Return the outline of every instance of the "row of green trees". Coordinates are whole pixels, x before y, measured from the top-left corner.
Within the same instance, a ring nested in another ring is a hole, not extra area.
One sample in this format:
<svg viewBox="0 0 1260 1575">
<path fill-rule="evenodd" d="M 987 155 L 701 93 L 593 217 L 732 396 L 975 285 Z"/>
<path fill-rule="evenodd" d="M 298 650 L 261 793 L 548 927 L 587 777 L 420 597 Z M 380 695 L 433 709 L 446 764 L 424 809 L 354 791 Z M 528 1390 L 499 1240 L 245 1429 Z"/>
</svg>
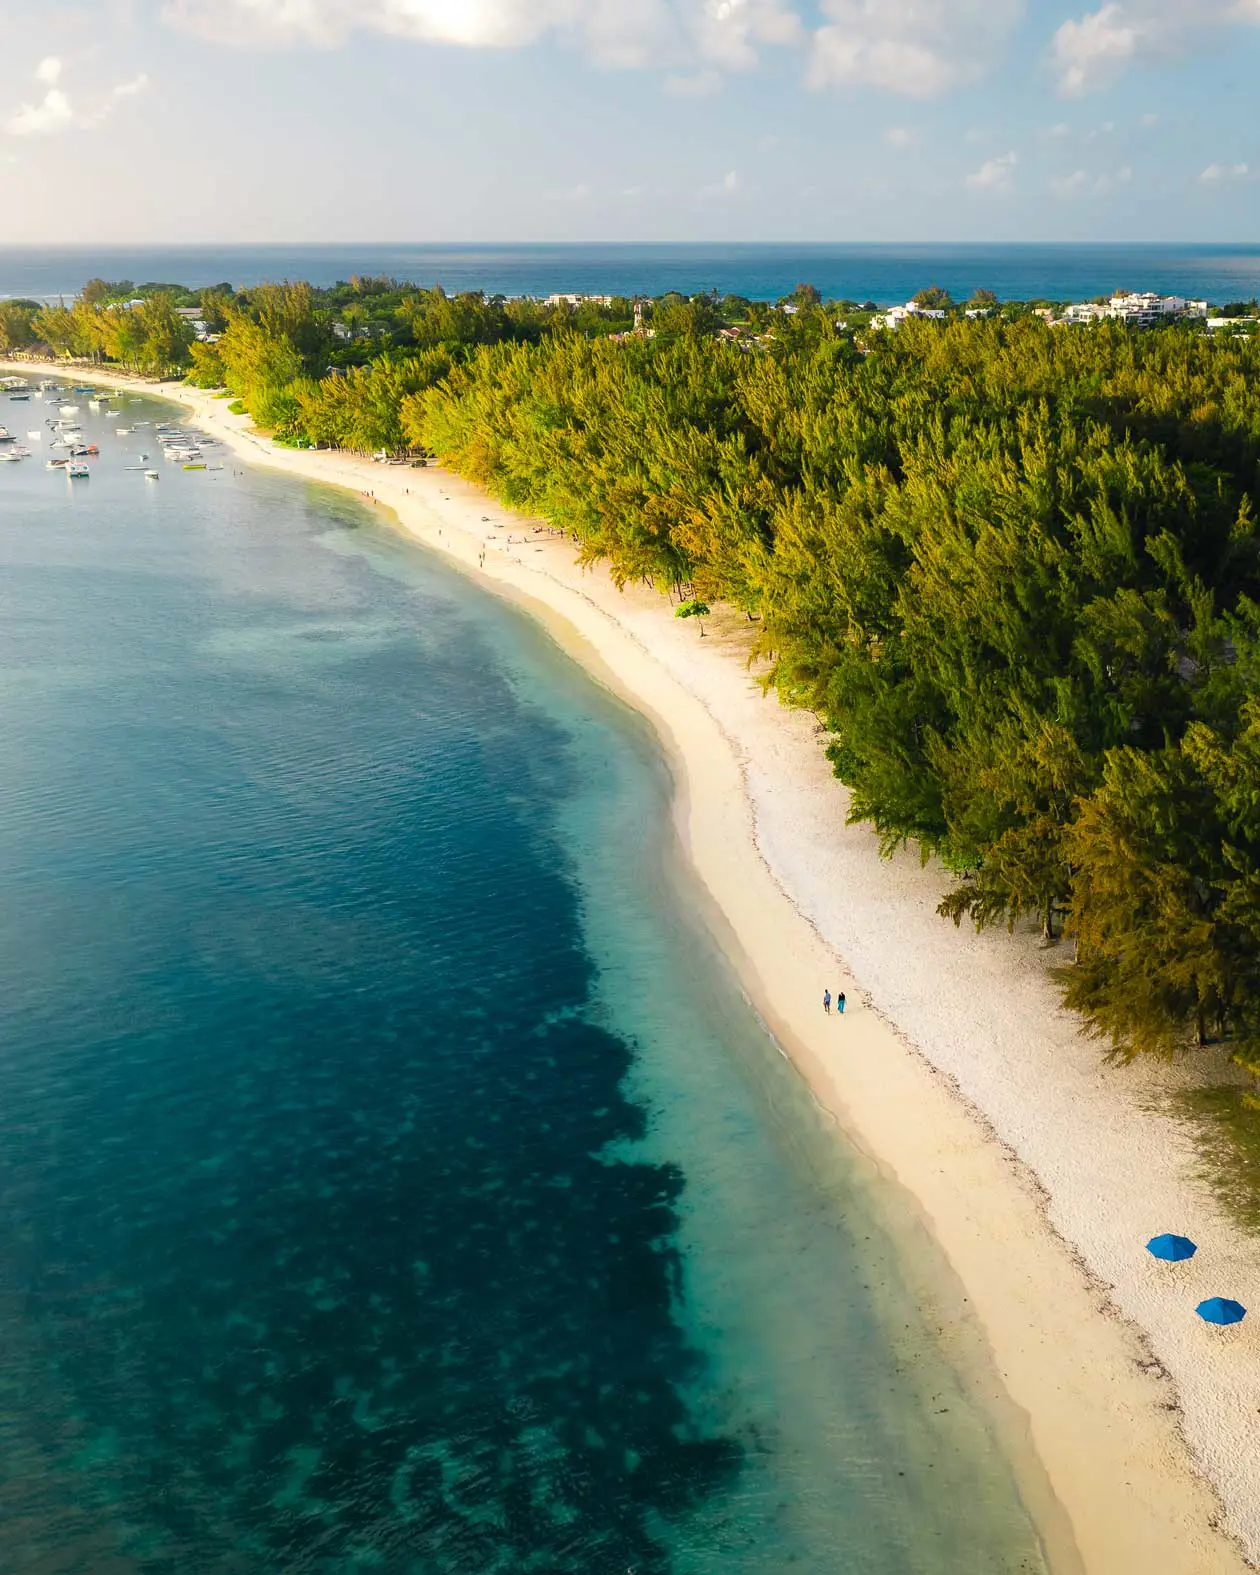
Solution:
<svg viewBox="0 0 1260 1575">
<path fill-rule="evenodd" d="M 162 290 L 131 306 L 118 302 L 103 304 L 82 296 L 70 305 L 44 305 L 31 301 L 0 302 L 0 353 L 27 352 L 41 347 L 56 356 L 112 362 L 148 376 L 164 376 L 187 368 L 195 335 L 192 325 L 178 314 L 176 296 Z"/>
<path fill-rule="evenodd" d="M 1143 334 L 1115 325 L 1053 331 L 1033 318 L 906 324 L 898 334 L 846 335 L 826 308 L 798 294 L 796 313 L 774 318 L 756 353 L 712 339 L 712 302 L 690 301 L 653 340 L 594 337 L 474 298 L 414 297 L 410 341 L 363 366 L 319 376 L 334 339 L 311 292 L 290 285 L 231 308 L 220 343 L 195 349 L 201 381 L 231 388 L 262 422 L 297 440 L 363 449 L 423 447 L 516 507 L 571 531 L 584 558 L 606 560 L 617 578 L 685 589 L 690 605 L 723 599 L 755 618 L 779 693 L 827 719 L 832 763 L 887 850 L 912 841 L 953 875 L 941 912 L 982 926 L 1036 919 L 1048 937 L 1072 936 L 1076 961 L 1062 970 L 1067 1001 L 1122 1055 L 1228 1036 L 1239 1058 L 1260 1069 L 1260 699 L 1260 550 L 1253 509 L 1260 483 L 1260 345 L 1174 329 Z"/>
<path fill-rule="evenodd" d="M 264 426 L 287 440 L 365 450 L 423 448 L 518 508 L 566 528 L 587 560 L 605 559 L 616 578 L 684 589 L 689 606 L 724 600 L 756 619 L 773 685 L 827 720 L 832 763 L 887 850 L 911 841 L 950 872 L 942 914 L 982 926 L 1035 920 L 1049 937 L 1071 936 L 1075 961 L 1062 969 L 1066 999 L 1118 1053 L 1160 1052 L 1223 1035 L 1243 1062 L 1260 1071 L 1260 551 L 1254 512 L 1260 485 L 1260 344 L 1173 328 L 1137 334 L 1117 324 L 1054 331 L 1030 316 L 906 324 L 897 334 L 846 331 L 835 312 L 801 289 L 791 314 L 749 309 L 756 349 L 712 337 L 732 305 L 709 296 L 656 302 L 653 338 L 610 338 L 632 320 L 630 302 L 595 308 L 585 325 L 569 310 L 357 281 L 334 293 L 291 284 L 213 297 L 219 340 L 189 347 L 196 382 L 232 391 Z M 103 333 L 116 306 L 77 303 Z M 43 314 L 40 332 L 64 326 L 56 312 Z"/>
<path fill-rule="evenodd" d="M 571 338 L 482 349 L 419 399 L 413 435 L 507 503 L 562 525 L 618 576 L 686 586 L 693 597 L 726 599 L 762 621 L 761 646 L 781 694 L 826 718 L 835 770 L 851 788 L 854 817 L 871 822 L 888 850 L 911 840 L 954 874 L 941 912 L 982 925 L 1036 918 L 1048 935 L 1071 934 L 1077 960 L 1062 970 L 1067 1000 L 1122 1055 L 1226 1035 L 1245 1062 L 1260 1069 L 1260 559 L 1253 505 L 1260 485 L 1260 346 L 1174 331 L 1138 335 L 1117 326 L 1076 333 L 1028 321 L 906 325 L 898 335 L 874 335 L 866 353 L 825 332 L 754 355 L 695 339 L 614 345 Z"/>
<path fill-rule="evenodd" d="M 554 335 L 611 335 L 633 327 L 634 309 L 628 300 L 550 306 L 531 300 L 402 288 L 385 281 L 358 281 L 331 291 L 318 291 L 304 283 L 267 285 L 215 302 L 217 338 L 191 346 L 191 381 L 203 387 L 226 387 L 267 428 L 285 442 L 326 444 L 360 451 L 401 450 L 419 442 L 417 397 L 482 348 L 505 344 L 537 344 Z M 710 332 L 713 313 L 707 306 L 666 298 L 658 309 L 667 331 Z"/>
</svg>

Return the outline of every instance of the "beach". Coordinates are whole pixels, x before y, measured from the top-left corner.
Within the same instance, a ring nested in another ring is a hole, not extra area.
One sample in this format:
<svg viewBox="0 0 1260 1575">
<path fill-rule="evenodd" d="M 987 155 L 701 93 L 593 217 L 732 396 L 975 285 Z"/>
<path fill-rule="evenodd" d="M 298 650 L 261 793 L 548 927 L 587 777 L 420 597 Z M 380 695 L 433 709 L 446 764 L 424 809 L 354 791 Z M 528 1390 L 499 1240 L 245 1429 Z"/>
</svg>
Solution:
<svg viewBox="0 0 1260 1575">
<path fill-rule="evenodd" d="M 1039 1465 L 1025 1479 L 1055 1570 L 1224 1573 L 1260 1556 L 1260 1463 L 1252 1446 L 1260 1395 L 1252 1320 L 1230 1330 L 1209 1329 L 1193 1315 L 1196 1301 L 1219 1293 L 1260 1308 L 1260 1268 L 1252 1240 L 1227 1217 L 1197 1175 L 1189 1131 L 1161 1108 L 1190 1073 L 1165 1066 L 1108 1067 L 1059 1005 L 1046 954 L 1033 936 L 961 932 L 935 914 L 943 877 L 911 853 L 884 861 L 868 828 L 846 826 L 847 798 L 824 758 L 818 720 L 767 698 L 748 663 L 751 627 L 721 610 L 700 629 L 645 587 L 618 591 L 602 568 L 579 569 L 571 543 L 503 510 L 476 489 L 438 469 L 391 468 L 344 455 L 287 450 L 262 439 L 218 397 L 187 388 L 143 384 L 91 370 L 90 379 L 176 400 L 244 459 L 365 497 L 423 543 L 537 614 L 567 651 L 654 722 L 674 771 L 678 828 L 706 894 L 706 920 L 732 959 L 752 1003 L 827 1110 L 912 1197 L 961 1281 L 992 1354 L 991 1380 Z M 1147 1257 L 1144 1241 L 1161 1230 L 1186 1231 L 1201 1245 L 1192 1263 L 1171 1269 Z M 822 1013 L 823 988 L 847 993 L 844 1017 Z"/>
</svg>

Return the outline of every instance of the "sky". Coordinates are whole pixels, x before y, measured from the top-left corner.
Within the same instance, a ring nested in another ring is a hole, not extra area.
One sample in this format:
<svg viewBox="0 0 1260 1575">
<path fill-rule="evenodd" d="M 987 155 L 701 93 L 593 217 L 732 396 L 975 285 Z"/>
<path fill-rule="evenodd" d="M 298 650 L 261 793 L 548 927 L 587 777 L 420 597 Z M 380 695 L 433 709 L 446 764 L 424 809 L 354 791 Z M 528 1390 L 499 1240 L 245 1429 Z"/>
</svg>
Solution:
<svg viewBox="0 0 1260 1575">
<path fill-rule="evenodd" d="M 0 243 L 603 241 L 1252 241 L 1260 235 L 1260 0 L 1047 0 L 77 0 L 0 0 Z"/>
</svg>

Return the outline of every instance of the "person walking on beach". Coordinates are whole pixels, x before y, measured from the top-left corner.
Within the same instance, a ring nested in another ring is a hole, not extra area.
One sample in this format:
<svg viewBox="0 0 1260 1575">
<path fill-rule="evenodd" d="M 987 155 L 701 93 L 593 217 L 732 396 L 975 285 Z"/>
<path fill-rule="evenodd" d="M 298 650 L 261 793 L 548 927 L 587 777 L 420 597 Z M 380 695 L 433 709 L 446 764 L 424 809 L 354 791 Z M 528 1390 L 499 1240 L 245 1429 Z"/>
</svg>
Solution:
<svg viewBox="0 0 1260 1575">
<path fill-rule="evenodd" d="M 829 989 L 824 989 L 823 998 L 824 1013 L 830 1014 L 831 1004 L 831 995 Z"/>
<path fill-rule="evenodd" d="M 837 1011 L 840 1015 L 844 1014 L 846 997 L 844 992 L 840 991 L 837 995 L 836 1000 Z"/>
</svg>

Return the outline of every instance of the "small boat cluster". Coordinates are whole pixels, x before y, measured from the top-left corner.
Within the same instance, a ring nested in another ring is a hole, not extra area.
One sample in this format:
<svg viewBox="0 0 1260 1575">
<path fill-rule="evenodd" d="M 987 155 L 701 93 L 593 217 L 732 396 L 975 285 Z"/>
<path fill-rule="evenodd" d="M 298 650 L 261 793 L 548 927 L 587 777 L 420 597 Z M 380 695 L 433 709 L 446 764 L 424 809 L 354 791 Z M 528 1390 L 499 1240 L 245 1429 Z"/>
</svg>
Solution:
<svg viewBox="0 0 1260 1575">
<path fill-rule="evenodd" d="M 99 444 L 86 441 L 78 419 L 81 407 L 69 402 L 58 404 L 56 416 L 46 419 L 43 427 L 27 431 L 28 444 L 20 444 L 7 428 L 0 424 L 0 461 L 16 463 L 33 456 L 30 443 L 45 443 L 50 451 L 45 468 L 62 471 L 71 480 L 87 479 L 91 473 L 86 461 L 100 457 Z M 159 422 L 152 431 L 166 459 L 186 470 L 223 470 L 222 462 L 210 463 L 204 453 L 217 442 L 203 432 Z M 24 378 L 4 378 L 0 380 L 0 392 L 7 392 L 9 400 L 66 399 L 69 393 L 84 396 L 91 412 L 103 419 L 124 420 L 121 410 L 108 408 L 112 397 L 87 384 L 71 389 L 48 379 L 33 390 Z M 148 480 L 160 480 L 160 472 L 150 467 L 150 455 L 132 452 L 125 457 L 140 461 L 125 466 L 128 471 L 142 472 Z M 151 423 L 139 420 L 114 428 L 119 439 L 140 436 Z"/>
<path fill-rule="evenodd" d="M 163 447 L 163 454 L 168 461 L 180 464 L 184 470 L 201 470 L 211 468 L 205 457 L 204 450 L 215 445 L 216 441 L 205 434 L 182 426 L 159 425 L 156 429 L 156 434 Z M 212 468 L 223 468 L 217 465 Z"/>
</svg>

